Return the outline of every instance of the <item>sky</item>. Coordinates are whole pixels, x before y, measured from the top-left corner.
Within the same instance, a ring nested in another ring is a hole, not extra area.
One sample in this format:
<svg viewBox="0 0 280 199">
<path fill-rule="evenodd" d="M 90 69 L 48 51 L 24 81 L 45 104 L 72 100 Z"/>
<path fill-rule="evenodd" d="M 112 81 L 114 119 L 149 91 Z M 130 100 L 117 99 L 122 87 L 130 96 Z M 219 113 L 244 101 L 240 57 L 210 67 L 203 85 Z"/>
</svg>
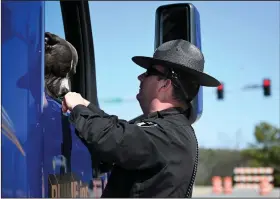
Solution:
<svg viewBox="0 0 280 199">
<path fill-rule="evenodd" d="M 243 148 L 254 141 L 254 127 L 260 122 L 265 121 L 279 128 L 280 119 L 279 114 L 279 65 L 279 56 L 280 2 L 270 2 L 222 1 L 212 2 L 194 1 L 196 2 L 184 1 L 188 3 L 192 3 L 198 10 L 200 14 L 202 49 L 205 59 L 205 72 L 215 77 L 225 84 L 225 97 L 224 101 L 218 101 L 214 88 L 203 88 L 203 115 L 193 126 L 197 136 L 200 147 L 223 148 Z M 135 97 L 139 89 L 138 75 L 144 72 L 142 68 L 134 64 L 131 59 L 135 55 L 152 56 L 154 48 L 155 12 L 158 6 L 169 4 L 180 3 L 175 1 L 142 1 L 110 2 L 92 1 L 89 3 L 96 64 L 98 97 L 101 109 L 110 114 L 116 115 L 122 119 L 130 120 L 142 113 L 139 105 Z M 46 1 L 45 18 L 45 30 L 64 37 L 63 26 L 60 10 L 59 2 L 51 1 Z M 245 91 L 241 89 L 248 84 L 262 84 L 263 78 L 270 78 L 272 85 L 272 97 L 265 98 L 261 89 Z M 122 103 L 107 103 L 104 99 L 120 97 L 130 99 Z"/>
</svg>

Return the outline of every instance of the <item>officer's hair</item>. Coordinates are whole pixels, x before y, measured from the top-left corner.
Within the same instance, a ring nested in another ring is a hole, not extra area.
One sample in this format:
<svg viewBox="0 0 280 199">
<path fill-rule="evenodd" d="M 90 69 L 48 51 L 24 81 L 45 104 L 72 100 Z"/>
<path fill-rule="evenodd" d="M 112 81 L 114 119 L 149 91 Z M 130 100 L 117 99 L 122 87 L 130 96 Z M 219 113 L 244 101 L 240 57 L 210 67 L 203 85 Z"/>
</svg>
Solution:
<svg viewBox="0 0 280 199">
<path fill-rule="evenodd" d="M 199 89 L 199 85 L 185 79 L 186 80 L 179 79 L 180 82 L 183 87 L 184 88 L 187 95 L 188 96 L 185 96 L 182 90 L 178 84 L 176 84 L 172 79 L 173 89 L 173 99 L 177 100 L 178 101 L 183 103 L 190 102 L 194 99 L 197 94 Z"/>
<path fill-rule="evenodd" d="M 188 96 L 185 96 L 179 84 L 173 79 L 171 79 L 173 87 L 173 92 L 172 94 L 174 99 L 181 103 L 185 104 L 186 102 L 188 103 L 192 101 L 197 94 L 199 90 L 199 85 L 194 82 L 191 76 L 185 76 L 187 75 L 181 76 L 179 75 L 178 79 L 183 87 L 187 95 Z M 178 74 L 180 73 L 178 71 L 173 71 Z M 162 79 L 164 78 L 160 77 L 158 78 Z M 167 72 L 168 74 L 168 71 L 164 71 Z"/>
</svg>

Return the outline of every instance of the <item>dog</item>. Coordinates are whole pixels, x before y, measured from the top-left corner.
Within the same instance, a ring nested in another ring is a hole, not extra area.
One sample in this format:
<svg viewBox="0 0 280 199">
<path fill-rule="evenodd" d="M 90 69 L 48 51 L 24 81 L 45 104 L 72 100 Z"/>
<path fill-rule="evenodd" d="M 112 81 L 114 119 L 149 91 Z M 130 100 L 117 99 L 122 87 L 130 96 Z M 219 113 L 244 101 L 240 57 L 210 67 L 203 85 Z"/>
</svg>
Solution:
<svg viewBox="0 0 280 199">
<path fill-rule="evenodd" d="M 48 104 L 46 96 L 56 100 L 56 101 L 60 101 L 67 92 L 71 91 L 71 85 L 70 79 L 76 72 L 76 68 L 78 61 L 78 55 L 76 50 L 72 44 L 56 35 L 49 32 L 45 32 L 45 63 L 44 70 L 45 68 L 44 80 L 45 84 L 44 88 L 45 92 L 43 94 L 44 103 L 43 104 L 46 108 Z M 39 84 L 35 84 L 29 80 L 33 80 L 36 82 L 40 81 L 40 76 L 41 68 L 36 64 L 30 66 L 31 69 L 25 74 L 18 79 L 16 84 L 18 88 L 24 89 L 28 89 L 35 100 L 39 102 L 42 99 L 36 93 L 41 89 Z M 34 57 L 34 63 L 40 63 L 40 58 L 38 57 L 37 61 Z"/>
<path fill-rule="evenodd" d="M 54 34 L 49 32 L 45 32 L 45 92 L 51 97 L 55 99 L 60 99 L 71 90 L 71 84 L 70 79 L 76 72 L 76 68 L 78 61 L 78 55 L 76 50 L 72 44 L 58 36 Z"/>
</svg>

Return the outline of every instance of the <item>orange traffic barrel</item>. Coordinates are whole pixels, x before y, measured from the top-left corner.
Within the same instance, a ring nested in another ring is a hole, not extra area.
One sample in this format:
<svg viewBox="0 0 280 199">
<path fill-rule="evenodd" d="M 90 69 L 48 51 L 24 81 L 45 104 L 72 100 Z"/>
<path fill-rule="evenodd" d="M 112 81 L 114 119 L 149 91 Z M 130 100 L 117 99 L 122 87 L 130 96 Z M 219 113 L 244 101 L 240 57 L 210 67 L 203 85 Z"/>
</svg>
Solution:
<svg viewBox="0 0 280 199">
<path fill-rule="evenodd" d="M 212 192 L 215 194 L 221 194 L 223 192 L 222 179 L 220 176 L 213 176 L 212 179 Z"/>
<path fill-rule="evenodd" d="M 225 194 L 231 194 L 232 192 L 232 186 L 233 188 L 232 183 L 232 177 L 227 176 L 225 177 L 224 178 L 224 185 L 223 183 L 224 187 L 223 185 L 223 190 Z"/>
<path fill-rule="evenodd" d="M 259 194 L 262 195 L 266 195 L 270 193 L 272 187 L 271 186 L 269 182 L 268 178 L 264 177 L 260 180 L 259 189 Z"/>
</svg>

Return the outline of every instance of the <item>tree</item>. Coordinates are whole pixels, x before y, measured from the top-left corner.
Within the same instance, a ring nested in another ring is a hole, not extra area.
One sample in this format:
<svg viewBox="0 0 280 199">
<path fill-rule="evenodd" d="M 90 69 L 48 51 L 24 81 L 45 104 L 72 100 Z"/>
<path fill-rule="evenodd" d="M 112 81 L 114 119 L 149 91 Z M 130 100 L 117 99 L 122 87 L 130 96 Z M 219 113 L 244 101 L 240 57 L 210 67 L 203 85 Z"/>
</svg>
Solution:
<svg viewBox="0 0 280 199">
<path fill-rule="evenodd" d="M 264 167 L 273 167 L 274 169 L 274 185 L 276 186 L 280 186 L 280 129 L 271 125 L 270 124 L 265 122 L 261 122 L 255 127 L 255 131 L 254 133 L 256 142 L 255 144 L 251 144 L 249 148 L 243 151 L 242 150 L 242 155 L 245 157 L 250 159 L 249 164 L 250 166 L 255 167 L 263 166 Z"/>
<path fill-rule="evenodd" d="M 196 185 L 211 185 L 212 181 L 212 177 L 217 175 L 223 177 L 227 176 L 231 176 L 233 175 L 233 171 L 235 167 L 244 166 L 246 166 L 246 161 L 244 157 L 242 157 L 239 150 L 221 149 L 212 149 L 200 148 L 199 151 L 199 159 L 198 170 L 196 178 Z"/>
</svg>

